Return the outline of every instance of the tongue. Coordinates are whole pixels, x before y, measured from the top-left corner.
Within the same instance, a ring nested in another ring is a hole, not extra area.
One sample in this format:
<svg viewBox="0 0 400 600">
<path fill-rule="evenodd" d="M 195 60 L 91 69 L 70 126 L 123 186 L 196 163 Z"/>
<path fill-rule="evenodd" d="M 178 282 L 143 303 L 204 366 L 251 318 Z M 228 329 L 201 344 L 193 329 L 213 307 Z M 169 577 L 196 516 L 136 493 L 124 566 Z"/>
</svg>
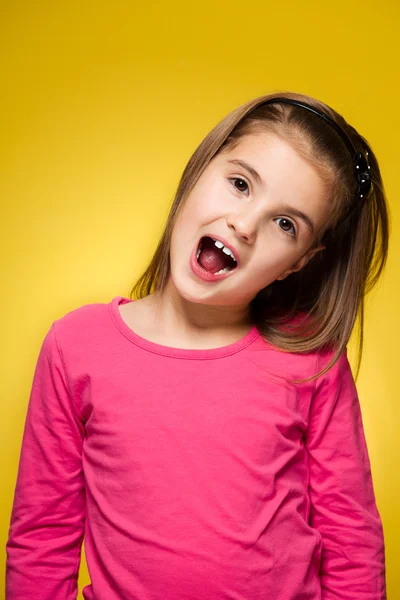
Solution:
<svg viewBox="0 0 400 600">
<path fill-rule="evenodd" d="M 215 273 L 228 266 L 229 266 L 229 258 L 219 249 L 215 245 L 214 241 L 210 238 L 204 238 L 202 241 L 202 249 L 198 261 L 203 268 L 207 271 Z"/>
</svg>

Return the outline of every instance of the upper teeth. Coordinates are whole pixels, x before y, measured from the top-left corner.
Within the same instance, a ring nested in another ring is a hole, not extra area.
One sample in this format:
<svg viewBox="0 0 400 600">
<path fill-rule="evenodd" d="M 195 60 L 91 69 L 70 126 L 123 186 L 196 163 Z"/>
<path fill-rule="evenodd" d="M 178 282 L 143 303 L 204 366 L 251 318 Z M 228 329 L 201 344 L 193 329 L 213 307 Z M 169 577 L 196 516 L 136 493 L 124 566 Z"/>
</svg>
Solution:
<svg viewBox="0 0 400 600">
<path fill-rule="evenodd" d="M 225 254 L 229 255 L 235 262 L 237 262 L 233 252 L 220 241 L 218 240 L 214 240 L 215 242 L 215 246 L 222 250 Z"/>
</svg>

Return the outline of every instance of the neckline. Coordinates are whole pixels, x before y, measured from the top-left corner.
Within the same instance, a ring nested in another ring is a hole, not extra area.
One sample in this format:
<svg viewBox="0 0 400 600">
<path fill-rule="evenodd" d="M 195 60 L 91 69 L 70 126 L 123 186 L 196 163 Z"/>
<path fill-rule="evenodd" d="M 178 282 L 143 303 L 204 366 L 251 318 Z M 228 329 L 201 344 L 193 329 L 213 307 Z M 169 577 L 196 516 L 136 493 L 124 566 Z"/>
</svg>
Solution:
<svg viewBox="0 0 400 600">
<path fill-rule="evenodd" d="M 109 304 L 109 308 L 112 319 L 119 331 L 129 340 L 143 349 L 156 354 L 176 358 L 199 359 L 210 359 L 226 357 L 236 353 L 242 350 L 257 339 L 261 334 L 254 324 L 250 331 L 237 341 L 228 345 L 214 348 L 204 349 L 197 349 L 179 348 L 162 345 L 144 338 L 132 330 L 123 319 L 119 309 L 119 305 L 135 301 L 123 296 L 115 296 Z"/>
</svg>

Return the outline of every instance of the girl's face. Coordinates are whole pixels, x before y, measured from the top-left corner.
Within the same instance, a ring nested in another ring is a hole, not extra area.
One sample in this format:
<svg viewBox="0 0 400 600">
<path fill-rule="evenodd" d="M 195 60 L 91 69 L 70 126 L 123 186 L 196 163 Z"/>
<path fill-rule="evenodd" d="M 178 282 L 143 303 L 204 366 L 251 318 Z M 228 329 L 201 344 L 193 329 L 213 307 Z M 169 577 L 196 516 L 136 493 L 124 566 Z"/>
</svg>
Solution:
<svg viewBox="0 0 400 600">
<path fill-rule="evenodd" d="M 310 250 L 316 234 L 328 216 L 326 185 L 314 167 L 304 160 L 289 144 L 270 132 L 249 135 L 241 139 L 235 149 L 217 155 L 206 168 L 182 207 L 172 233 L 170 257 L 171 261 L 170 283 L 174 285 L 180 296 L 191 302 L 232 307 L 245 307 L 264 288 L 277 279 L 283 279 L 291 273 L 301 269 L 322 246 Z M 237 267 L 225 275 L 205 280 L 193 266 L 200 240 L 204 235 L 221 241 L 237 256 Z"/>
</svg>

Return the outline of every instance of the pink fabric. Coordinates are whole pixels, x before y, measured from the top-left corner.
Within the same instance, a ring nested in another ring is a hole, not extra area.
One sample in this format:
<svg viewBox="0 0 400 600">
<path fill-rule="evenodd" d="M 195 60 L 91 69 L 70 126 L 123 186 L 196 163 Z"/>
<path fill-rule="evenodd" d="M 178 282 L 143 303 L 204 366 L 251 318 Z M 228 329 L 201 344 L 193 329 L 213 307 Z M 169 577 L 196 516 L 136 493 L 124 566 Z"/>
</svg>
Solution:
<svg viewBox="0 0 400 600">
<path fill-rule="evenodd" d="M 309 377 L 330 359 L 330 353 L 301 355 L 283 353 L 267 343 L 255 327 L 236 344 L 208 350 L 176 349 L 155 344 L 133 333 L 120 316 L 118 305 L 130 300 L 119 295 L 107 304 L 84 305 L 55 321 L 46 335 L 38 359 L 29 402 L 7 547 L 6 600 L 75 600 L 83 536 L 91 582 L 82 592 L 86 600 L 379 600 L 385 599 L 385 552 L 382 524 L 376 505 L 359 401 L 346 354 L 320 379 L 295 387 L 278 376 Z"/>
</svg>

